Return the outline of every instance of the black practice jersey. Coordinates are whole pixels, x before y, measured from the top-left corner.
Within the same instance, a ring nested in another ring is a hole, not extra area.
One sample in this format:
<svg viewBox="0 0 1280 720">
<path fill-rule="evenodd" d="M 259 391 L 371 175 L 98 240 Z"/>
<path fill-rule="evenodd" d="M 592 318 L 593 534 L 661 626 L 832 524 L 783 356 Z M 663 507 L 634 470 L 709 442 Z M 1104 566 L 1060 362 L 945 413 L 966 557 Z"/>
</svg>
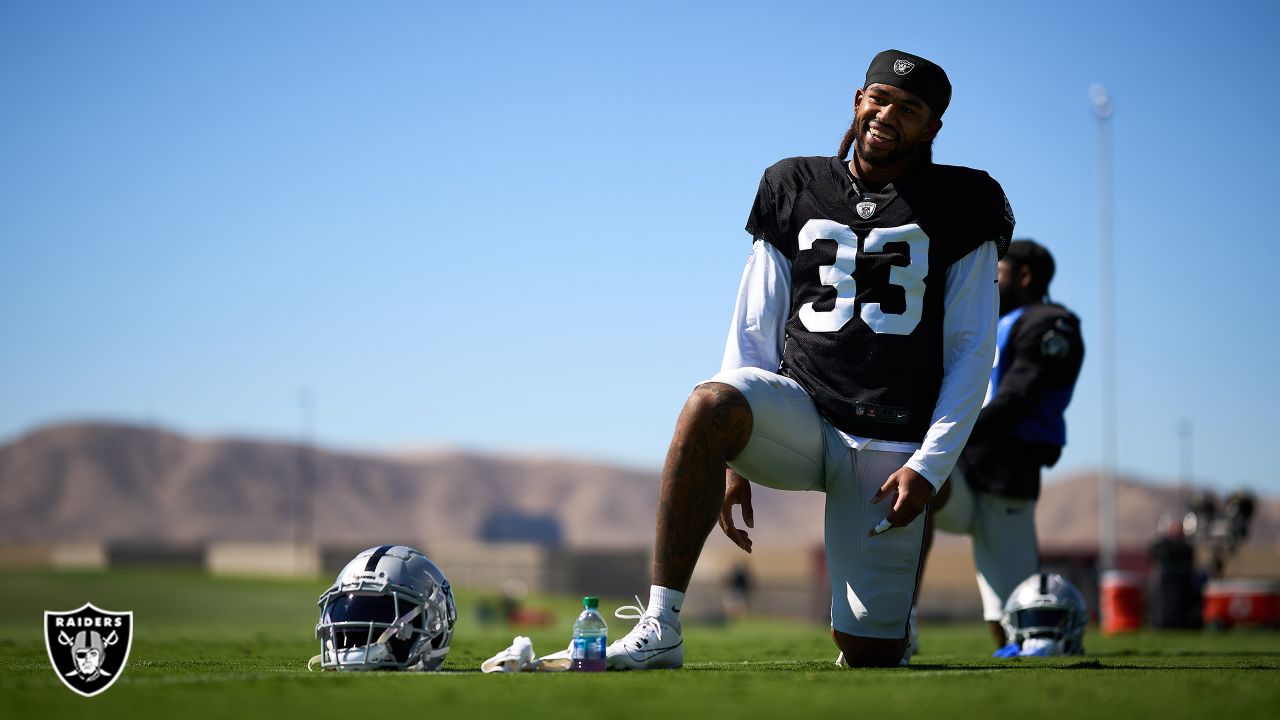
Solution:
<svg viewBox="0 0 1280 720">
<path fill-rule="evenodd" d="M 1041 467 L 1056 464 L 1066 439 L 1065 412 L 1084 360 L 1084 347 L 1079 318 L 1063 306 L 1050 303 L 1030 303 L 1008 313 L 999 320 L 997 362 L 992 374 L 991 397 L 982 409 L 956 467 L 973 490 L 1014 498 L 1036 499 L 1040 491 Z"/>
<path fill-rule="evenodd" d="M 791 263 L 792 294 L 781 371 L 805 387 L 821 413 L 837 428 L 854 435 L 890 441 L 922 442 L 928 429 L 941 387 L 945 280 L 948 268 L 983 243 L 994 240 L 1002 257 L 1013 231 L 1013 215 L 998 183 L 983 171 L 962 167 L 923 163 L 905 177 L 873 193 L 853 179 L 844 161 L 831 156 L 785 159 L 766 170 L 747 223 L 748 232 L 778 249 Z"/>
</svg>

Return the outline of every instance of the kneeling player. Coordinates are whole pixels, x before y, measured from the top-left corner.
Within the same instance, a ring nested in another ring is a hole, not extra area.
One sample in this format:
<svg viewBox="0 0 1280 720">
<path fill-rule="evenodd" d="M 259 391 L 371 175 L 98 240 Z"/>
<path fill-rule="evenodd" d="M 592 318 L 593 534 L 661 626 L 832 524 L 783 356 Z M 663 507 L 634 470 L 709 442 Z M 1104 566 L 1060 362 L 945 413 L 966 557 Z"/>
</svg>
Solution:
<svg viewBox="0 0 1280 720">
<path fill-rule="evenodd" d="M 679 668 L 684 660 L 678 611 L 702 547 L 717 518 L 725 533 L 747 552 L 752 542 L 733 522 L 731 508 L 737 503 L 751 526 L 750 484 L 826 492 L 826 549 L 832 588 L 832 633 L 850 666 L 896 666 L 902 659 L 920 560 L 925 504 L 952 469 L 980 406 L 995 347 L 996 262 L 1012 233 L 1013 217 L 999 185 L 981 170 L 932 164 L 930 147 L 952 93 L 943 69 L 918 56 L 892 50 L 876 55 L 855 98 L 855 116 L 837 157 L 790 158 L 767 169 L 748 220 L 754 246 L 740 289 L 721 373 L 694 390 L 680 416 L 663 469 L 650 600 L 632 631 L 607 649 L 611 669 Z"/>
</svg>

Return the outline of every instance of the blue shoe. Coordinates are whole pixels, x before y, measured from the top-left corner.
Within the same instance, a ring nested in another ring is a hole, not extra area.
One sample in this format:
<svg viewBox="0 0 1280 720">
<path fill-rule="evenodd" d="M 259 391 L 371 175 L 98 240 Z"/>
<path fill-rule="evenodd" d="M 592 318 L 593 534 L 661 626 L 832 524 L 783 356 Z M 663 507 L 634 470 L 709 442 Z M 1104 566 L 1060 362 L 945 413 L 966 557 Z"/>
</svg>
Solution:
<svg viewBox="0 0 1280 720">
<path fill-rule="evenodd" d="M 1020 646 L 1015 643 L 1011 643 L 994 652 L 991 657 L 1005 659 L 1018 657 L 1020 654 Z"/>
</svg>

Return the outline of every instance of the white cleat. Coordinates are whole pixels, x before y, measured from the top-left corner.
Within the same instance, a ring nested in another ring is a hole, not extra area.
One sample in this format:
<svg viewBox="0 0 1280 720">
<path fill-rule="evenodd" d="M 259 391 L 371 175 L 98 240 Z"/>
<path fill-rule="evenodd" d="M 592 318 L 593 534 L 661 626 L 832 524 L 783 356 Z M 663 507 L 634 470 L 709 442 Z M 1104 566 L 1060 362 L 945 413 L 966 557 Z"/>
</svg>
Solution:
<svg viewBox="0 0 1280 720">
<path fill-rule="evenodd" d="M 680 668 L 683 664 L 683 645 L 679 621 L 672 622 L 655 614 L 646 613 L 642 605 L 622 607 L 615 611 L 615 617 L 622 619 L 637 619 L 637 623 L 628 634 L 609 645 L 606 651 L 607 667 L 612 670 L 640 670 Z"/>
</svg>

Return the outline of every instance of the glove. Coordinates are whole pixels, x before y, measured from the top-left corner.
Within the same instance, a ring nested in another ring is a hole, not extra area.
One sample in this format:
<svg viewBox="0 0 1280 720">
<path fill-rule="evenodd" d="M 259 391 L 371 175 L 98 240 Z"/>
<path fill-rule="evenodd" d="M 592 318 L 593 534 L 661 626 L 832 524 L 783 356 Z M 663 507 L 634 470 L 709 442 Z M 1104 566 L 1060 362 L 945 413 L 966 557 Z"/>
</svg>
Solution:
<svg viewBox="0 0 1280 720">
<path fill-rule="evenodd" d="M 531 641 L 528 637 L 518 636 L 513 641 L 512 645 L 482 663 L 481 670 L 485 673 L 548 672 L 558 672 L 570 670 L 571 656 L 568 649 L 542 657 L 536 657 Z"/>
<path fill-rule="evenodd" d="M 482 663 L 481 668 L 483 673 L 506 672 L 521 672 L 533 663 L 535 657 L 531 641 L 527 636 L 516 636 L 513 641 L 512 645 Z"/>
</svg>

